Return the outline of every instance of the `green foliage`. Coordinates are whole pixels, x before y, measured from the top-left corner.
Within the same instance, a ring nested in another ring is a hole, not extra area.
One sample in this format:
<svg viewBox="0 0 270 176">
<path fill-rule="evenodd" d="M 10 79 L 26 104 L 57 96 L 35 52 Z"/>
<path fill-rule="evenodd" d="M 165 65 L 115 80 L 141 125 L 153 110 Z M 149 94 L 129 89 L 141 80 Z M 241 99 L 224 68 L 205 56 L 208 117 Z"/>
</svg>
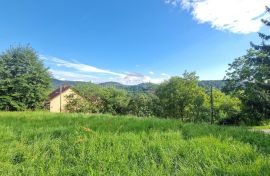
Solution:
<svg viewBox="0 0 270 176">
<path fill-rule="evenodd" d="M 114 82 L 107 82 L 103 83 L 98 84 L 103 87 L 107 87 L 120 89 L 125 90 L 130 93 L 152 93 L 156 91 L 154 90 L 156 90 L 158 86 L 157 84 L 149 83 L 143 83 L 136 85 L 124 85 L 120 83 Z"/>
<path fill-rule="evenodd" d="M 83 97 L 81 97 L 75 94 L 69 94 L 71 95 L 67 95 L 66 100 L 67 98 L 67 103 L 65 109 L 69 111 L 69 112 L 80 113 L 99 113 L 99 102 L 92 100 L 92 102 L 87 101 L 87 99 Z"/>
<path fill-rule="evenodd" d="M 241 101 L 237 98 L 230 95 L 226 95 L 226 94 L 217 89 L 213 89 L 213 93 L 214 109 L 213 108 L 215 120 L 216 122 L 223 121 L 227 119 L 238 118 L 238 116 L 241 112 L 241 108 L 242 106 Z"/>
<path fill-rule="evenodd" d="M 136 85 L 124 85 L 120 83 L 116 82 L 106 82 L 97 84 L 103 87 L 111 87 L 119 89 L 123 89 L 129 92 L 130 93 L 154 93 L 157 89 L 159 85 L 158 84 L 150 83 L 143 83 Z M 220 90 L 222 90 L 224 87 L 226 83 L 226 81 L 222 80 L 200 80 L 199 82 L 199 86 L 205 88 L 207 88 L 211 86 Z M 76 86 L 78 84 L 89 84 L 86 82 L 76 81 L 72 81 L 62 80 L 52 79 L 53 89 L 55 89 L 62 85 Z"/>
<path fill-rule="evenodd" d="M 196 121 L 203 117 L 204 110 L 206 110 L 204 106 L 207 100 L 207 97 L 205 93 L 204 89 L 198 86 L 198 77 L 193 73 L 189 73 L 185 72 L 183 77 L 173 77 L 168 81 L 160 85 L 156 93 L 159 98 L 162 107 L 163 112 L 160 116 L 170 117 L 183 119 L 191 119 L 194 121 Z"/>
<path fill-rule="evenodd" d="M 212 125 L 183 124 L 178 120 L 126 117 L 104 115 L 100 116 L 93 116 L 78 114 L 62 114 L 38 112 L 21 112 L 19 113 L 0 113 L 0 175 L 268 175 L 270 166 L 269 146 L 270 135 L 248 131 L 248 129 L 239 127 L 223 127 Z"/>
<path fill-rule="evenodd" d="M 114 88 L 103 88 L 103 93 L 102 98 L 105 103 L 104 108 L 104 113 L 120 114 L 124 114 L 126 113 L 130 98 L 129 97 L 127 91 Z"/>
<path fill-rule="evenodd" d="M 242 102 L 244 106 L 242 115 L 244 121 L 248 123 L 256 124 L 263 120 L 263 119 L 268 118 L 268 114 L 270 113 L 270 86 L 268 82 L 269 79 L 270 67 L 265 64 L 252 61 L 257 58 L 264 60 L 269 60 L 269 54 L 263 53 L 260 51 L 256 51 L 251 48 L 245 56 L 238 58 L 231 64 L 229 69 L 227 72 L 227 84 L 224 90 L 239 98 Z"/>
<path fill-rule="evenodd" d="M 20 46 L 18 47 L 11 48 L 0 55 L 0 110 L 25 110 L 29 109 L 33 110 L 43 108 L 45 101 L 47 97 L 50 86 L 51 79 L 47 69 L 43 65 L 35 51 L 29 47 L 22 47 Z"/>
<path fill-rule="evenodd" d="M 129 103 L 128 108 L 129 114 L 131 114 L 135 115 L 139 117 L 146 117 L 155 116 L 156 109 L 158 105 L 157 102 L 158 101 L 156 96 L 153 94 L 141 93 L 138 93 L 131 95 L 131 99 Z"/>
<path fill-rule="evenodd" d="M 259 33 L 259 37 L 263 40 L 261 45 L 256 45 L 251 42 L 252 49 L 248 50 L 247 54 L 241 57 L 236 59 L 233 63 L 229 65 L 230 67 L 227 73 L 227 84 L 225 90 L 240 98 L 243 103 L 244 107 L 242 116 L 247 123 L 257 124 L 265 119 L 269 119 L 270 109 L 270 45 L 265 43 L 270 39 L 270 36 L 265 34 Z M 265 25 L 269 27 L 269 20 L 261 20 Z M 268 6 L 266 9 L 269 14 L 270 12 Z"/>
<path fill-rule="evenodd" d="M 185 121 L 200 122 L 210 122 L 210 104 L 209 95 L 206 94 L 207 91 L 198 85 L 198 78 L 195 73 L 190 73 L 186 72 L 182 77 L 174 77 L 159 86 L 156 92 L 152 93 L 143 93 L 137 92 L 128 94 L 127 91 L 110 87 L 105 87 L 91 83 L 85 84 L 79 84 L 74 87 L 74 89 L 81 97 L 77 97 L 73 95 L 68 96 L 68 103 L 66 107 L 69 112 L 98 113 L 123 114 L 130 114 L 142 117 L 147 117 L 154 116 L 170 118 L 178 118 Z M 237 99 L 223 93 L 217 89 L 214 89 L 214 104 L 215 122 L 220 122 L 220 120 L 237 117 L 241 109 L 241 102 Z"/>
<path fill-rule="evenodd" d="M 212 87 L 217 89 L 222 90 L 226 84 L 226 81 L 224 80 L 202 80 L 200 81 L 199 82 L 199 86 L 200 86 L 204 88 L 208 88 L 212 86 Z"/>
<path fill-rule="evenodd" d="M 104 100 L 104 94 L 102 89 L 100 89 L 100 87 L 96 85 L 91 83 L 86 83 L 88 84 L 80 84 L 76 85 L 73 89 L 79 96 L 71 95 L 67 97 L 68 101 L 66 108 L 69 112 L 73 112 L 92 113 L 98 113 L 105 112 L 104 108 L 105 104 Z"/>
<path fill-rule="evenodd" d="M 102 87 L 98 85 L 96 85 L 92 83 L 87 83 L 89 84 L 79 84 L 74 87 L 74 89 L 80 96 L 81 97 L 77 97 L 71 94 L 68 98 L 68 103 L 66 107 L 69 112 L 74 112 L 95 113 L 103 113 L 120 114 L 124 114 L 127 112 L 127 108 L 129 103 L 129 97 L 126 91 L 114 88 L 108 87 Z"/>
</svg>

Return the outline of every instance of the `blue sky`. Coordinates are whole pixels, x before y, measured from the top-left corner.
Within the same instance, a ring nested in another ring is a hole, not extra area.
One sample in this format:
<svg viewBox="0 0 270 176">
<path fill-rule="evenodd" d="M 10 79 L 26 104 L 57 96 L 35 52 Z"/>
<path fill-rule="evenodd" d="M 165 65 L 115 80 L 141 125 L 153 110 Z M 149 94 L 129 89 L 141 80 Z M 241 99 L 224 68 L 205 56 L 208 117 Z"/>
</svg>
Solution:
<svg viewBox="0 0 270 176">
<path fill-rule="evenodd" d="M 2 0 L 0 8 L 0 50 L 3 51 L 12 45 L 25 44 L 30 44 L 38 53 L 55 78 L 60 79 L 100 82 L 109 81 L 115 81 L 127 84 L 135 84 L 143 82 L 151 82 L 158 83 L 172 76 L 180 75 L 185 71 L 196 71 L 201 80 L 223 79 L 228 64 L 235 58 L 244 54 L 249 47 L 249 41 L 260 42 L 257 36 L 257 31 L 266 31 L 260 21 L 261 18 L 269 18 L 268 14 L 264 13 L 264 6 L 270 4 L 270 0 L 220 0 L 112 0 L 108 1 L 92 0 L 38 0 Z"/>
</svg>

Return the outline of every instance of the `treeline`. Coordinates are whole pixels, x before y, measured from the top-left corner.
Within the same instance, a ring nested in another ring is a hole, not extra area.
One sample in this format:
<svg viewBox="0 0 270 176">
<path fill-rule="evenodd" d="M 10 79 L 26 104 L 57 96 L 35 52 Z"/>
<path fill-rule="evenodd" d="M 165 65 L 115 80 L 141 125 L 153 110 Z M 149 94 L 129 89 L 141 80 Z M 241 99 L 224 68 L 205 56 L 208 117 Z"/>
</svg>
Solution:
<svg viewBox="0 0 270 176">
<path fill-rule="evenodd" d="M 151 82 L 138 84 L 136 85 L 126 85 L 116 82 L 105 82 L 103 83 L 98 83 L 98 85 L 100 85 L 104 87 L 113 87 L 115 88 L 127 90 L 129 92 L 152 92 L 156 90 L 158 86 L 158 84 L 152 83 Z M 220 90 L 221 90 L 225 87 L 226 83 L 226 81 L 224 80 L 200 80 L 198 85 L 204 88 L 207 88 L 211 86 Z M 87 82 L 76 81 L 72 81 L 62 80 L 53 79 L 52 82 L 53 89 L 57 89 L 58 88 L 62 85 L 65 85 L 74 86 L 78 84 L 86 84 Z"/>
<path fill-rule="evenodd" d="M 136 92 L 132 93 L 125 90 L 111 87 L 105 87 L 91 83 L 75 85 L 73 88 L 79 96 L 73 95 L 68 95 L 68 102 L 66 109 L 71 112 L 90 113 L 100 113 L 123 114 L 130 114 L 142 117 L 148 117 L 153 116 L 167 118 L 176 118 L 184 121 L 199 122 L 210 122 L 210 91 L 199 86 L 199 82 L 198 78 L 194 72 L 191 73 L 185 72 L 182 77 L 173 77 L 169 80 L 159 85 L 158 86 L 155 92 Z M 214 105 L 213 109 L 214 113 L 214 119 L 216 123 L 237 115 L 240 113 L 241 103 L 239 99 L 226 95 L 217 89 L 213 89 L 213 95 Z"/>
</svg>

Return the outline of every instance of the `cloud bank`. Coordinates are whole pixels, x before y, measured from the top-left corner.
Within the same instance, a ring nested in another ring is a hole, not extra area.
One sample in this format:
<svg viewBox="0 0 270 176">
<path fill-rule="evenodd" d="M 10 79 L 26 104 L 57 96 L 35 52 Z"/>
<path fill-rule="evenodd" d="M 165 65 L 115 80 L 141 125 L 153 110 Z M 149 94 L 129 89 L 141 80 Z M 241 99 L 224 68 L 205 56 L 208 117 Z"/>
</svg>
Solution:
<svg viewBox="0 0 270 176">
<path fill-rule="evenodd" d="M 40 59 L 44 61 L 46 65 L 50 67 L 50 69 L 49 70 L 53 77 L 60 80 L 81 81 L 89 81 L 97 83 L 103 82 L 112 81 L 118 82 L 124 84 L 131 85 L 149 82 L 154 83 L 160 83 L 169 78 L 168 75 L 161 77 L 155 78 L 139 73 L 127 72 L 123 73 L 115 72 L 105 69 L 98 68 L 93 66 L 76 62 L 58 58 L 56 57 L 52 57 L 41 55 L 40 54 Z"/>
<path fill-rule="evenodd" d="M 263 25 L 261 21 L 262 17 L 266 19 L 270 17 L 269 13 L 265 13 L 265 6 L 270 4 L 270 0 L 165 0 L 165 3 L 170 4 L 174 6 L 180 6 L 184 9 L 190 11 L 194 19 L 201 23 L 207 23 L 211 25 L 211 27 L 220 30 L 229 31 L 235 33 L 239 33 L 246 34 L 259 31 Z"/>
</svg>

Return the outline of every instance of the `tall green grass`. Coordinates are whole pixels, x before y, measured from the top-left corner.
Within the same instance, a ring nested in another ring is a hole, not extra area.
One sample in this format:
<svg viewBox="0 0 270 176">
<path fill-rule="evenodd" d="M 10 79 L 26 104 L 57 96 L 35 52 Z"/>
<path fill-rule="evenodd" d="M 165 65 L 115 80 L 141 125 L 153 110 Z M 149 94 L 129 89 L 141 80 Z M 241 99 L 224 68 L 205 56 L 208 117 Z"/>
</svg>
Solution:
<svg viewBox="0 0 270 176">
<path fill-rule="evenodd" d="M 232 139 L 246 144 L 250 144 L 260 152 L 265 154 L 269 154 L 270 152 L 270 135 L 259 131 L 253 131 L 249 129 L 251 128 L 245 127 L 231 127 L 221 126 L 202 124 L 185 124 L 182 129 L 182 133 L 185 139 L 196 138 L 200 137 L 213 136 L 217 138 L 222 140 L 227 139 Z"/>
<path fill-rule="evenodd" d="M 134 117 L 102 115 L 62 114 L 57 114 L 42 112 L 32 112 L 6 113 L 2 112 L 0 115 L 0 175 L 122 175 L 266 175 L 270 173 L 270 162 L 269 151 L 262 140 L 270 140 L 269 136 L 248 131 L 244 128 L 233 128 L 204 125 L 184 124 L 177 120 L 171 120 L 152 118 L 143 119 Z M 242 135 L 248 135 L 248 138 L 243 137 Z"/>
</svg>

